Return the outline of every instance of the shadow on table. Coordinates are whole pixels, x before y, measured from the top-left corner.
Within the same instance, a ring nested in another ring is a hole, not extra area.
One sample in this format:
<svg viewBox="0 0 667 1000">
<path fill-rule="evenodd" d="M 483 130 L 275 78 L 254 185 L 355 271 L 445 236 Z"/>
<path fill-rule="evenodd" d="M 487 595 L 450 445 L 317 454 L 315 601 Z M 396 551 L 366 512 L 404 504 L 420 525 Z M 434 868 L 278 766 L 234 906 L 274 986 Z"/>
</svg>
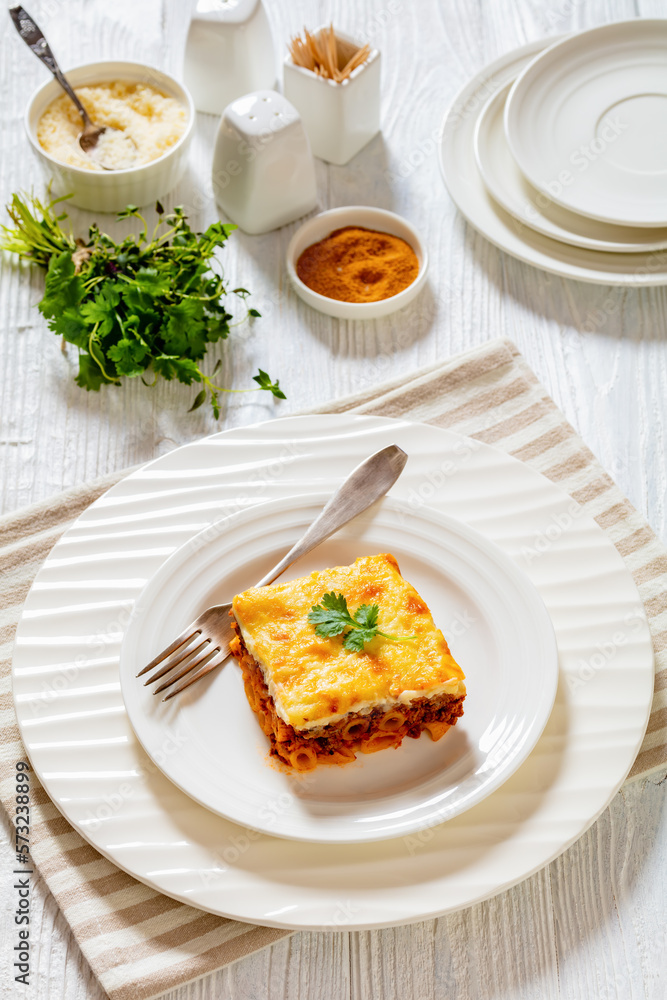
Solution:
<svg viewBox="0 0 667 1000">
<path fill-rule="evenodd" d="M 600 334 L 618 340 L 625 338 L 655 341 L 665 339 L 665 325 L 661 322 L 651 322 L 657 303 L 661 302 L 661 315 L 667 308 L 667 291 L 666 287 L 636 288 L 614 285 L 611 277 L 608 284 L 601 285 L 555 275 L 523 262 L 500 250 L 466 224 L 465 251 L 471 253 L 489 280 L 504 296 L 508 295 L 527 312 L 535 313 L 564 327 L 573 328 L 572 334 Z"/>
<path fill-rule="evenodd" d="M 376 320 L 343 320 L 322 315 L 302 302 L 290 288 L 290 295 L 298 311 L 302 326 L 328 349 L 333 357 L 369 362 L 357 371 L 358 391 L 371 384 L 378 382 L 392 371 L 393 358 L 426 337 L 435 322 L 438 309 L 438 300 L 428 282 L 415 301 L 396 313 Z"/>
</svg>

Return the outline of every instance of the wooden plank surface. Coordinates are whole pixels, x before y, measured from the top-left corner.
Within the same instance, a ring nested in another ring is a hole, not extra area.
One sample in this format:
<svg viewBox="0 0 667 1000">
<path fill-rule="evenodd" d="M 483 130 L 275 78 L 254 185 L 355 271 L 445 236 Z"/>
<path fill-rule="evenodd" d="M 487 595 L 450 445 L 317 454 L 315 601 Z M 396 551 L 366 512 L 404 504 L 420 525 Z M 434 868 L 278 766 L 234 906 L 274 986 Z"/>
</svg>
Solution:
<svg viewBox="0 0 667 1000">
<path fill-rule="evenodd" d="M 408 312 L 371 323 L 338 322 L 307 309 L 287 285 L 283 255 L 295 225 L 263 237 L 235 234 L 223 256 L 230 281 L 250 288 L 263 319 L 239 330 L 212 357 L 222 357 L 225 385 L 245 389 L 259 364 L 282 381 L 289 399 L 280 405 L 264 394 L 229 396 L 219 427 L 232 427 L 288 413 L 410 370 L 499 335 L 512 337 L 580 434 L 666 542 L 667 292 L 661 289 L 625 290 L 567 281 L 541 273 L 497 251 L 460 219 L 440 180 L 435 138 L 445 109 L 461 85 L 491 59 L 527 41 L 627 17 L 665 15 L 660 0 L 434 0 L 334 0 L 265 0 L 277 43 L 281 46 L 289 35 L 330 20 L 379 46 L 383 57 L 383 132 L 346 167 L 317 166 L 321 209 L 358 202 L 388 207 L 409 217 L 424 235 L 433 262 L 429 287 Z M 585 836 L 547 869 L 500 897 L 451 917 L 389 931 L 298 934 L 207 979 L 169 994 L 171 1000 L 330 1000 L 630 1000 L 662 1000 L 667 995 L 664 911 L 667 852 L 665 786 L 657 779 L 626 788 Z M 183 387 L 130 385 L 87 395 L 72 382 L 73 358 L 66 359 L 34 307 L 40 296 L 41 277 L 5 260 L 0 269 L 0 510 L 9 511 L 106 472 L 142 462 L 217 428 L 205 409 L 187 415 L 193 392 Z M 30 7 L 66 67 L 98 58 L 138 59 L 180 73 L 190 3 L 176 0 L 32 0 Z M 14 36 L 7 21 L 0 40 L 0 197 L 43 183 L 21 127 L 26 98 L 47 73 Z M 38 883 L 34 898 L 33 985 L 23 994 L 33 1000 L 101 1000 L 102 996 L 48 892 Z M 185 205 L 197 229 L 218 217 L 208 176 L 216 119 L 200 115 L 188 177 L 165 203 Z M 1 900 L 0 997 L 13 997 L 11 974 L 14 894 L 8 874 L 13 858 L 3 837 Z M 71 210 L 74 228 L 84 231 L 92 216 Z"/>
</svg>

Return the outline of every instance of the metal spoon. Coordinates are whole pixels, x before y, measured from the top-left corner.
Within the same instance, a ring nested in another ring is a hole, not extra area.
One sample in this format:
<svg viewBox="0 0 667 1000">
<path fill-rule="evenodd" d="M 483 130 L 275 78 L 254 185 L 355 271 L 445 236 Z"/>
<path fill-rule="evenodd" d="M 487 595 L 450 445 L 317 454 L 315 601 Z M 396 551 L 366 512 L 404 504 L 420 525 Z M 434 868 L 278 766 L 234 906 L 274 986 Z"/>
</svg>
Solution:
<svg viewBox="0 0 667 1000">
<path fill-rule="evenodd" d="M 12 5 L 9 11 L 17 31 L 24 41 L 33 52 L 47 67 L 76 106 L 82 118 L 84 127 L 77 140 L 82 150 L 104 169 L 123 169 L 133 166 L 138 152 L 132 138 L 121 130 L 106 126 L 98 126 L 93 123 L 59 66 L 42 31 L 21 5 Z M 112 140 L 115 150 L 113 164 L 105 161 L 105 146 L 108 138 L 115 135 L 120 138 Z M 98 146 L 99 139 L 104 136 L 103 142 Z"/>
</svg>

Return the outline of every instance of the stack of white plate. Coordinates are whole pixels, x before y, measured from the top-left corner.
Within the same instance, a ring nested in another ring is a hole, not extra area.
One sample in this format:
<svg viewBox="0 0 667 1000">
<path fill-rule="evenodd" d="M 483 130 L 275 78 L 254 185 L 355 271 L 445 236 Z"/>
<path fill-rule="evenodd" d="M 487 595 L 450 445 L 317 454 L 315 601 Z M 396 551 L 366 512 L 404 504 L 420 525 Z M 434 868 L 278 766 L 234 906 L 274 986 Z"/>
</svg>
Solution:
<svg viewBox="0 0 667 1000">
<path fill-rule="evenodd" d="M 639 19 L 610 24 L 553 42 L 544 40 L 514 51 L 488 66 L 460 92 L 447 114 L 442 130 L 441 163 L 448 190 L 464 215 L 489 240 L 520 259 L 551 272 L 592 282 L 629 285 L 653 285 L 667 282 L 667 19 Z"/>
</svg>

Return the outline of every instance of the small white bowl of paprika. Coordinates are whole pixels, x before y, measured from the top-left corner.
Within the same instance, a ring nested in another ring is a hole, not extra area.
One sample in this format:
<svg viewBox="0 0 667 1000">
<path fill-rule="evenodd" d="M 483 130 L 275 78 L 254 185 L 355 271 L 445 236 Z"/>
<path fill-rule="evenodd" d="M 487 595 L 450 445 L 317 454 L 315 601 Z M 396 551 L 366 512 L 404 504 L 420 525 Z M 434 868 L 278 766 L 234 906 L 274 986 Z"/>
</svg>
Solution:
<svg viewBox="0 0 667 1000">
<path fill-rule="evenodd" d="M 320 213 L 303 224 L 294 235 L 287 249 L 287 265 L 290 279 L 299 297 L 310 306 L 325 314 L 342 319 L 377 319 L 405 307 L 418 295 L 426 281 L 428 266 L 427 252 L 415 228 L 404 218 L 387 210 L 364 206 L 345 206 Z"/>
</svg>

